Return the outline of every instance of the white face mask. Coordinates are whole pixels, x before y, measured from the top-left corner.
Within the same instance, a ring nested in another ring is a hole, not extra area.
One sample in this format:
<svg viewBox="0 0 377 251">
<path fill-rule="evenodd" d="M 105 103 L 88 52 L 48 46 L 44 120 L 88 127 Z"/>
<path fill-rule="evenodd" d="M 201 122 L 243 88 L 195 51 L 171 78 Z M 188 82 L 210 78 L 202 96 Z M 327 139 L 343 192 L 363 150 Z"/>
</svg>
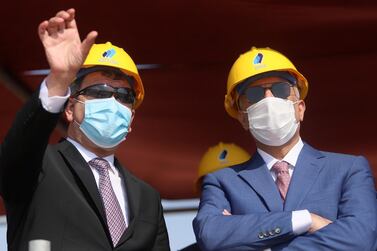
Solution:
<svg viewBox="0 0 377 251">
<path fill-rule="evenodd" d="M 250 106 L 247 110 L 249 125 L 249 129 L 254 138 L 265 145 L 274 146 L 281 146 L 290 140 L 294 135 L 299 125 L 299 121 L 296 121 L 294 105 L 295 103 L 289 100 L 273 97 L 266 97 L 257 103 Z"/>
</svg>

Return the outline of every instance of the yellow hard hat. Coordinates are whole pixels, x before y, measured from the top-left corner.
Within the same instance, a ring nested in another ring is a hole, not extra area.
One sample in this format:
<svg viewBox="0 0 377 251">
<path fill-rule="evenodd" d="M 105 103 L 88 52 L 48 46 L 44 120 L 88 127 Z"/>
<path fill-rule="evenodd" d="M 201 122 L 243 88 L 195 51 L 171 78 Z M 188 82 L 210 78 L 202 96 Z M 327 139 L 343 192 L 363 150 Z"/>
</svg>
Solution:
<svg viewBox="0 0 377 251">
<path fill-rule="evenodd" d="M 117 68 L 123 72 L 127 75 L 131 76 L 135 79 L 134 88 L 136 94 L 136 98 L 135 107 L 136 108 L 141 104 L 144 98 L 144 88 L 136 66 L 136 65 L 130 56 L 121 48 L 113 45 L 109 42 L 103 44 L 93 44 L 84 63 L 83 64 L 82 68 L 88 68 L 96 66 L 105 66 Z"/>
<path fill-rule="evenodd" d="M 236 98 L 235 87 L 250 77 L 256 76 L 259 74 L 275 71 L 287 72 L 294 76 L 297 80 L 298 88 L 300 92 L 300 98 L 303 99 L 306 97 L 308 90 L 308 82 L 304 76 L 300 73 L 289 59 L 279 52 L 269 48 L 258 48 L 252 47 L 252 49 L 241 55 L 238 58 L 233 65 L 228 76 L 227 87 L 227 91 L 224 104 L 226 110 L 231 117 L 237 118 L 238 111 Z"/>
<path fill-rule="evenodd" d="M 201 191 L 201 184 L 203 177 L 207 174 L 229 166 L 239 164 L 246 161 L 250 159 L 250 154 L 240 147 L 235 144 L 231 143 L 223 143 L 221 142 L 216 145 L 209 148 L 202 158 L 199 164 L 198 171 L 198 175 L 195 183 L 197 192 Z"/>
</svg>

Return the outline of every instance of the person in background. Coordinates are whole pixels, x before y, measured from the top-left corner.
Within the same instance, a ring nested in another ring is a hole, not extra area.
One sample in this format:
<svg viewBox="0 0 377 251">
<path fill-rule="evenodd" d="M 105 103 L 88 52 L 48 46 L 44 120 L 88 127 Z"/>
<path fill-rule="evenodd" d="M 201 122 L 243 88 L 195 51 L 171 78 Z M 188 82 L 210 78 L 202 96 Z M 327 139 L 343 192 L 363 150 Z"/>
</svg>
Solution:
<svg viewBox="0 0 377 251">
<path fill-rule="evenodd" d="M 115 156 L 115 152 L 131 130 L 131 125 L 135 117 L 135 111 L 143 101 L 144 89 L 135 64 L 129 55 L 123 49 L 109 43 L 101 44 L 93 44 L 98 33 L 92 30 L 82 42 L 76 24 L 74 8 L 66 11 L 60 11 L 53 17 L 41 23 L 38 30 L 50 68 L 50 73 L 28 102 L 22 107 L 1 146 L 0 155 L 0 193 L 5 203 L 8 227 L 7 234 L 8 249 L 12 251 L 28 251 L 28 243 L 45 240 L 53 251 L 74 250 L 104 251 L 109 250 L 139 251 L 143 250 L 166 251 L 170 250 L 168 237 L 159 194 L 153 188 L 134 176 L 120 164 Z M 55 145 L 48 145 L 49 138 L 58 121 L 62 113 L 68 123 L 67 138 Z"/>
<path fill-rule="evenodd" d="M 194 230 L 199 246 L 203 251 L 218 250 L 303 250 L 307 251 L 328 250 L 354 251 L 359 250 L 372 250 L 377 240 L 377 211 L 373 176 L 368 163 L 364 157 L 321 151 L 317 150 L 301 139 L 300 130 L 306 107 L 304 100 L 308 92 L 308 81 L 296 68 L 291 61 L 282 54 L 269 48 L 254 48 L 241 55 L 232 66 L 229 74 L 225 99 L 225 109 L 231 117 L 238 120 L 245 130 L 249 130 L 255 142 L 257 150 L 249 161 L 206 175 L 203 181 L 202 194 L 198 213 L 193 222 Z M 336 83 L 328 83 L 344 88 L 354 88 Z"/>
<path fill-rule="evenodd" d="M 239 164 L 248 161 L 250 158 L 250 154 L 239 146 L 233 143 L 225 143 L 221 142 L 216 145 L 211 147 L 210 147 L 202 157 L 198 169 L 198 175 L 195 184 L 194 189 L 197 194 L 201 194 L 201 189 L 202 183 L 204 176 L 210 173 L 214 172 L 223 168 Z M 181 250 L 182 251 L 200 251 L 200 247 L 195 243 Z"/>
</svg>

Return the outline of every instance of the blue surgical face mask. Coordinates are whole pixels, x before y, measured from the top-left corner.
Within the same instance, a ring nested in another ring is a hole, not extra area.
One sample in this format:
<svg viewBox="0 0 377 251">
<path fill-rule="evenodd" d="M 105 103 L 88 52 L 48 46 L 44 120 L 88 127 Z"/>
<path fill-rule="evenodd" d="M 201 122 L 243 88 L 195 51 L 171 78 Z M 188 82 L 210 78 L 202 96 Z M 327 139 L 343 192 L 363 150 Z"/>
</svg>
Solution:
<svg viewBox="0 0 377 251">
<path fill-rule="evenodd" d="M 84 102 L 77 100 L 79 102 L 85 104 L 85 113 L 84 118 L 80 125 L 80 129 L 86 137 L 96 145 L 103 148 L 111 148 L 117 146 L 123 141 L 124 141 L 129 129 L 132 117 L 132 111 L 127 107 L 121 104 L 112 97 L 110 98 L 87 100 Z"/>
</svg>

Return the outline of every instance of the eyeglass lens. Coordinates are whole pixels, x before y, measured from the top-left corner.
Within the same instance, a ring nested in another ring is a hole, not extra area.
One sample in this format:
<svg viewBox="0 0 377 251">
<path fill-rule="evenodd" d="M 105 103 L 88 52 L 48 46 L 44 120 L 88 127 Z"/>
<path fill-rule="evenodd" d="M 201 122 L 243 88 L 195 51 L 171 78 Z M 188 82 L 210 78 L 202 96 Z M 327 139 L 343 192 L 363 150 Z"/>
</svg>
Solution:
<svg viewBox="0 0 377 251">
<path fill-rule="evenodd" d="M 122 87 L 115 88 L 106 84 L 96 84 L 98 85 L 93 85 L 85 88 L 77 92 L 77 94 L 73 96 L 84 95 L 93 98 L 101 99 L 104 98 L 109 98 L 113 96 L 113 94 L 115 98 L 122 103 L 129 104 L 133 104 L 135 100 L 135 95 L 134 91 L 130 88 Z"/>
<path fill-rule="evenodd" d="M 244 95 L 245 94 L 247 98 L 250 103 L 256 103 L 263 99 L 265 96 L 265 90 L 267 89 L 271 90 L 272 94 L 276 97 L 280 98 L 285 99 L 290 96 L 291 89 L 290 91 L 291 84 L 283 82 L 278 82 L 280 83 L 273 83 L 270 87 L 254 86 L 248 87 L 245 91 Z"/>
</svg>

